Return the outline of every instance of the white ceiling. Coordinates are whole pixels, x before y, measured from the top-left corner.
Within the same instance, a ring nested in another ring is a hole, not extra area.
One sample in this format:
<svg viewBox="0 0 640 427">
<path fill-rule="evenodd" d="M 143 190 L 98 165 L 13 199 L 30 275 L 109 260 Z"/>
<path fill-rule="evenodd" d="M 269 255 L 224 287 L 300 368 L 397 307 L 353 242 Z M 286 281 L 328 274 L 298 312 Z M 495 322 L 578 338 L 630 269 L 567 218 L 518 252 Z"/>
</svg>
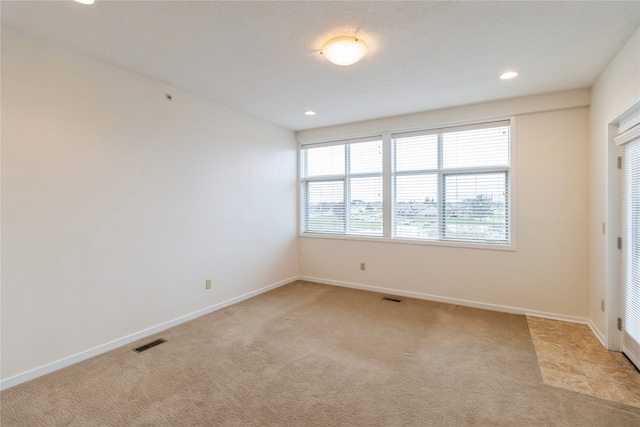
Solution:
<svg viewBox="0 0 640 427">
<path fill-rule="evenodd" d="M 97 1 L 92 7 L 67 1 L 2 1 L 1 6 L 2 24 L 24 33 L 63 45 L 294 130 L 299 130 L 492 100 L 592 86 L 599 74 L 640 25 L 640 2 L 583 1 L 569 2 L 499 1 L 495 2 L 413 1 L 409 2 L 315 1 L 270 2 L 262 1 Z M 327 39 L 341 34 L 356 34 L 370 46 L 370 54 L 351 67 L 338 67 L 323 59 L 318 51 Z M 500 81 L 498 75 L 509 68 L 520 71 L 520 77 L 510 81 Z M 310 118 L 302 113 L 311 108 L 318 114 Z"/>
</svg>

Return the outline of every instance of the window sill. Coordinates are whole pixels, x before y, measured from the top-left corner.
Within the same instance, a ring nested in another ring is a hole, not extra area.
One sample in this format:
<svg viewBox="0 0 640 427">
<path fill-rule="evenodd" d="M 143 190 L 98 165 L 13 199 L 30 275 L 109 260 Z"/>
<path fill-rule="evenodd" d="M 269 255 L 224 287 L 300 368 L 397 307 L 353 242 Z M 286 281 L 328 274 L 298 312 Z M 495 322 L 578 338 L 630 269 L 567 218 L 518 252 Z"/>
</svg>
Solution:
<svg viewBox="0 0 640 427">
<path fill-rule="evenodd" d="M 349 235 L 313 233 L 299 233 L 298 237 L 302 238 L 321 239 L 357 241 L 377 243 L 396 244 L 404 244 L 428 246 L 436 246 L 451 247 L 471 249 L 495 250 L 504 251 L 516 251 L 515 242 L 507 243 L 489 243 L 469 242 L 450 240 L 421 240 L 405 239 L 389 238 L 365 236 Z"/>
</svg>

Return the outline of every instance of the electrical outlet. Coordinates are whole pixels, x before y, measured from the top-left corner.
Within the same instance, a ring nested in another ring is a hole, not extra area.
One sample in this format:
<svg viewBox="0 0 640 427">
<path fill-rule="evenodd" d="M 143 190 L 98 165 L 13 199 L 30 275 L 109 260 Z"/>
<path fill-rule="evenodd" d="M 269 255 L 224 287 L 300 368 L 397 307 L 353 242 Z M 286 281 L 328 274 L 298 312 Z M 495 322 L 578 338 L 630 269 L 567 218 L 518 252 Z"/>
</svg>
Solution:
<svg viewBox="0 0 640 427">
<path fill-rule="evenodd" d="M 605 310 L 605 300 L 603 299 L 601 299 L 601 311 L 604 312 Z"/>
<path fill-rule="evenodd" d="M 205 289 L 211 289 L 211 280 L 209 279 L 207 279 L 205 283 Z"/>
<path fill-rule="evenodd" d="M 602 222 L 601 230 L 603 235 L 607 234 L 606 233 L 606 223 L 604 222 Z"/>
<path fill-rule="evenodd" d="M 361 271 L 365 271 L 366 269 L 366 264 L 364 263 L 360 263 L 360 269 Z"/>
</svg>

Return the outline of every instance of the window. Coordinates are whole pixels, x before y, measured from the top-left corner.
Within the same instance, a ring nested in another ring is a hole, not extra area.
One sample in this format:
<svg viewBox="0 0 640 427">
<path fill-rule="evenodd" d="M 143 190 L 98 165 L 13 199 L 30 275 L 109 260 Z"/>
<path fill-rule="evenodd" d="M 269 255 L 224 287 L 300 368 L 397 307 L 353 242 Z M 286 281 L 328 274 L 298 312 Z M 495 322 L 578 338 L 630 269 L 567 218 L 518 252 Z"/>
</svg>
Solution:
<svg viewBox="0 0 640 427">
<path fill-rule="evenodd" d="M 503 122 L 430 132 L 393 135 L 393 205 L 392 238 L 508 243 L 509 239 L 509 122 Z"/>
<path fill-rule="evenodd" d="M 389 133 L 376 138 L 321 144 L 302 145 L 300 149 L 301 219 L 302 233 L 350 235 L 381 238 L 388 241 L 407 240 L 422 242 L 460 242 L 488 244 L 505 247 L 511 244 L 511 155 L 510 120 L 415 132 Z"/>
<path fill-rule="evenodd" d="M 303 200 L 302 222 L 304 233 L 323 233 L 374 236 L 383 236 L 382 181 L 382 140 L 371 141 L 355 141 L 333 145 L 305 147 L 301 149 L 301 180 Z"/>
</svg>

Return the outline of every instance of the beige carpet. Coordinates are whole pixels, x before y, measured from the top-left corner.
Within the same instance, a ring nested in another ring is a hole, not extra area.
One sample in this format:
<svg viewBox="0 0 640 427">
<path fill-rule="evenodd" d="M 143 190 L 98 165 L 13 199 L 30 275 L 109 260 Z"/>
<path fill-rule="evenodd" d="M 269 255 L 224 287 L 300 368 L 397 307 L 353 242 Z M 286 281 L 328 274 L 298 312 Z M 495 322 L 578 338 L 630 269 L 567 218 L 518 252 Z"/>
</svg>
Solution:
<svg viewBox="0 0 640 427">
<path fill-rule="evenodd" d="M 463 425 L 640 426 L 640 409 L 543 384 L 525 317 L 405 298 L 400 304 L 383 300 L 380 294 L 302 282 L 297 282 L 200 318 L 144 340 L 2 392 L 2 426 L 400 426 Z M 131 349 L 161 336 L 166 342 L 138 355 Z"/>
</svg>

